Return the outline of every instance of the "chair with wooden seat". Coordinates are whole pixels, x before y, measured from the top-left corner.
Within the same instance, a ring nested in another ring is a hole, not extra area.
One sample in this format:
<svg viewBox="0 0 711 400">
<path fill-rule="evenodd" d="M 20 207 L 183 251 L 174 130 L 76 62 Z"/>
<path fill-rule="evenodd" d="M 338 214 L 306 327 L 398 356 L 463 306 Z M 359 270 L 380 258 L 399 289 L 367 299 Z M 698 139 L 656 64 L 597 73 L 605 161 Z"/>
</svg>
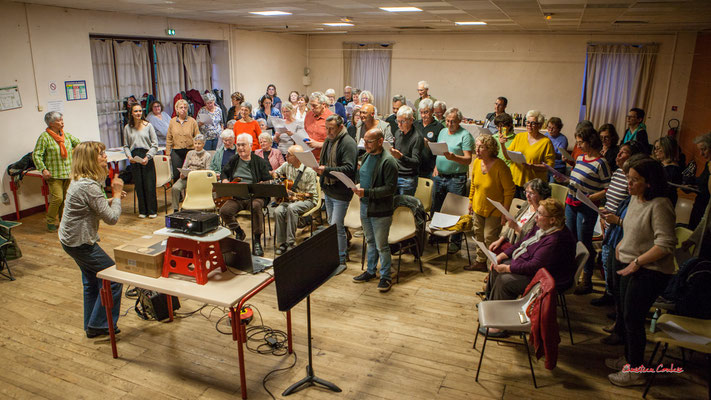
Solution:
<svg viewBox="0 0 711 400">
<path fill-rule="evenodd" d="M 574 344 L 569 315 L 569 310 L 567 305 L 566 296 L 572 294 L 586 264 L 589 257 L 589 252 L 586 247 L 582 242 L 578 241 L 576 245 L 576 257 L 575 255 L 576 270 L 570 287 L 558 291 L 561 308 L 564 317 L 566 318 L 568 327 L 571 344 Z M 562 287 L 557 289 L 563 289 Z"/>
<path fill-rule="evenodd" d="M 707 369 L 709 398 L 711 398 L 711 341 L 704 344 L 676 338 L 664 331 L 662 327 L 667 324 L 671 323 L 675 324 L 692 335 L 708 337 L 711 331 L 711 320 L 707 320 L 681 316 L 668 314 L 663 314 L 657 319 L 656 326 L 658 331 L 651 335 L 647 335 L 647 340 L 657 342 L 649 360 L 648 366 L 651 367 L 661 364 L 666 354 L 669 345 L 676 346 L 681 348 L 695 351 L 706 355 L 709 365 Z M 656 373 L 651 373 L 642 397 L 645 398 L 655 379 Z M 662 344 L 664 344 L 659 360 L 655 362 L 654 359 L 657 352 Z"/>
<path fill-rule="evenodd" d="M 392 221 L 389 233 L 388 240 L 388 245 L 400 245 L 397 253 L 398 257 L 398 262 L 396 282 L 399 283 L 399 276 L 401 263 L 401 259 L 403 251 L 410 248 L 415 248 L 416 254 L 419 254 L 419 245 L 416 237 L 417 231 L 415 217 L 411 209 L 404 206 L 402 206 L 395 209 L 392 217 Z M 421 257 L 415 256 L 419 262 L 420 272 L 423 272 Z M 403 247 L 403 244 L 410 239 L 410 242 Z"/>
<path fill-rule="evenodd" d="M 217 182 L 217 178 L 215 172 L 210 170 L 201 170 L 197 171 L 192 171 L 188 174 L 185 193 L 185 198 L 180 208 L 186 210 L 215 210 L 215 205 L 214 200 L 212 195 L 213 183 Z"/>
<path fill-rule="evenodd" d="M 521 298 L 513 300 L 491 300 L 478 303 L 478 324 L 473 348 L 476 349 L 476 345 L 480 332 L 480 328 L 485 328 L 486 332 L 481 352 L 475 380 L 477 383 L 480 372 L 487 341 L 492 340 L 499 342 L 514 344 L 520 344 L 520 343 L 494 338 L 489 339 L 489 333 L 490 329 L 495 329 L 504 330 L 511 333 L 517 333 L 521 335 L 523 339 L 522 344 L 527 348 L 528 359 L 533 381 L 534 387 L 537 387 L 529 349 L 527 339 L 527 334 L 531 332 L 531 321 L 527 313 L 528 308 L 542 292 L 540 283 L 536 283 L 529 291 L 526 295 Z"/>
<path fill-rule="evenodd" d="M 440 213 L 458 216 L 469 215 L 469 199 L 467 197 L 448 192 L 441 208 Z M 464 247 L 466 247 L 469 265 L 471 262 L 467 238 L 463 231 L 445 230 L 436 229 L 434 230 L 430 228 L 430 223 L 427 223 L 425 230 L 429 234 L 441 238 L 446 238 L 446 246 L 445 250 L 446 254 L 445 269 L 445 275 L 448 271 L 448 262 L 449 254 L 448 249 L 451 237 L 456 234 L 461 233 L 464 241 Z M 439 253 L 439 244 L 437 244 L 437 249 Z"/>
<path fill-rule="evenodd" d="M 432 195 L 433 181 L 430 179 L 420 177 L 418 180 L 418 184 L 416 189 L 415 196 L 417 198 L 421 201 L 424 208 L 425 212 L 429 214 L 431 208 L 432 200 Z"/>
</svg>

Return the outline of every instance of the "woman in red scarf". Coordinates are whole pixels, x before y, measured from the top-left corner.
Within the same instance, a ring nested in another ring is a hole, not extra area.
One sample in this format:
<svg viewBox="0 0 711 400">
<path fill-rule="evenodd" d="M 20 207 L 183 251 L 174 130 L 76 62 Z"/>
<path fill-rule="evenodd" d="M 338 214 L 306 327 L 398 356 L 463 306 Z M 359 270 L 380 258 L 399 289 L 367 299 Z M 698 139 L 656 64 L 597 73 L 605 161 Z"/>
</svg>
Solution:
<svg viewBox="0 0 711 400">
<path fill-rule="evenodd" d="M 33 161 L 37 170 L 41 172 L 49 188 L 49 205 L 46 216 L 47 227 L 50 232 L 55 232 L 59 224 L 59 218 L 70 181 L 70 175 L 73 149 L 80 143 L 79 139 L 63 131 L 64 126 L 63 115 L 59 112 L 53 111 L 45 114 L 44 120 L 47 125 L 46 130 L 40 134 L 33 152 Z"/>
</svg>

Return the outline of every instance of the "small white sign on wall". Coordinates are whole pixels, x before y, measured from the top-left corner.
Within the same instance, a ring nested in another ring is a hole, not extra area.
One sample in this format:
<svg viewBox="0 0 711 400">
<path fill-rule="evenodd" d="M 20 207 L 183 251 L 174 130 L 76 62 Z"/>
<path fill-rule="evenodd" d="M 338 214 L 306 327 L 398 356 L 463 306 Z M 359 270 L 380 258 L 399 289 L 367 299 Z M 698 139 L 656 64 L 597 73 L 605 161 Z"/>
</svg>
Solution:
<svg viewBox="0 0 711 400">
<path fill-rule="evenodd" d="M 51 95 L 55 95 L 57 92 L 58 86 L 56 81 L 49 81 L 49 94 Z"/>
<path fill-rule="evenodd" d="M 15 86 L 0 88 L 0 111 L 21 108 L 22 104 L 18 87 Z"/>
<path fill-rule="evenodd" d="M 63 114 L 64 112 L 64 101 L 62 100 L 49 100 L 47 104 L 47 112 L 57 111 Z"/>
</svg>

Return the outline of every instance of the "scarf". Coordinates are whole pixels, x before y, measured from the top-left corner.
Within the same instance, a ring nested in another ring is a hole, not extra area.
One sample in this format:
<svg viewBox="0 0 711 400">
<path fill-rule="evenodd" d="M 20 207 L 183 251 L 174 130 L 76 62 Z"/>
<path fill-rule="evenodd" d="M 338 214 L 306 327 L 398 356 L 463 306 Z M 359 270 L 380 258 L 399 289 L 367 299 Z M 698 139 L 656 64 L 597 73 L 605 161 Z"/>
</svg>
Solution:
<svg viewBox="0 0 711 400">
<path fill-rule="evenodd" d="M 57 143 L 59 145 L 61 158 L 65 160 L 68 156 L 68 153 L 64 143 L 65 141 L 65 136 L 63 130 L 60 130 L 60 134 L 59 135 L 53 131 L 48 127 L 46 131 Z"/>
<path fill-rule="evenodd" d="M 512 257 L 514 260 L 527 251 L 527 247 L 532 244 L 538 242 L 542 237 L 561 229 L 557 227 L 552 227 L 547 230 L 538 229 L 535 234 L 528 239 L 522 242 L 517 249 L 513 252 Z"/>
<path fill-rule="evenodd" d="M 347 133 L 347 129 L 343 126 L 341 130 L 337 135 L 336 138 L 332 140 L 328 137 L 325 142 L 324 147 L 328 146 L 327 152 L 328 158 L 326 165 L 328 167 L 337 167 L 337 150 L 341 140 Z M 329 174 L 324 176 L 324 185 L 332 185 L 338 182 L 337 178 L 333 177 L 333 176 Z"/>
<path fill-rule="evenodd" d="M 628 128 L 623 139 L 622 143 L 626 143 L 633 140 L 636 140 L 637 134 L 640 130 L 645 130 L 646 132 L 646 126 L 642 121 L 633 132 Z"/>
</svg>

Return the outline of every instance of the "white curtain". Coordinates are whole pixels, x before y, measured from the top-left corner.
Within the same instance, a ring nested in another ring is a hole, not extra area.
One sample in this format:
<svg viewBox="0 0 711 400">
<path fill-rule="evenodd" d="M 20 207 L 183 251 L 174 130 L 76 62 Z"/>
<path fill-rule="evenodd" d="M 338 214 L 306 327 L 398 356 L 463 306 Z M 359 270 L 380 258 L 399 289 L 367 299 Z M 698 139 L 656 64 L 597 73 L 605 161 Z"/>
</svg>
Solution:
<svg viewBox="0 0 711 400">
<path fill-rule="evenodd" d="M 170 115 L 173 111 L 173 99 L 176 94 L 185 89 L 185 83 L 184 79 L 182 53 L 180 45 L 176 43 L 156 43 L 157 84 L 158 88 L 157 98 L 163 103 L 165 112 Z"/>
<path fill-rule="evenodd" d="M 113 48 L 111 40 L 95 39 L 91 39 L 90 44 L 95 90 L 97 102 L 97 110 L 100 134 L 100 139 L 108 148 L 121 146 L 120 119 L 118 112 L 120 103 L 113 101 L 117 98 Z"/>
<path fill-rule="evenodd" d="M 584 97 L 585 116 L 596 128 L 606 123 L 613 123 L 619 132 L 624 132 L 626 125 L 626 116 L 629 109 L 635 107 L 648 109 L 658 48 L 656 44 L 635 45 L 629 44 L 589 44 L 587 51 L 587 64 Z"/>
<path fill-rule="evenodd" d="M 115 40 L 114 45 L 118 93 L 121 98 L 134 95 L 140 98 L 145 93 L 152 93 L 149 52 L 147 41 L 121 41 Z"/>
<path fill-rule="evenodd" d="M 190 89 L 196 89 L 202 93 L 206 90 L 212 90 L 212 64 L 210 55 L 208 45 L 183 44 L 184 65 L 187 73 L 187 87 Z"/>
<path fill-rule="evenodd" d="M 373 95 L 375 99 L 374 104 L 379 111 L 384 114 L 391 109 L 390 86 L 391 59 L 393 44 L 369 43 L 343 43 L 344 55 L 344 85 L 349 85 L 364 90 L 370 91 Z"/>
</svg>

